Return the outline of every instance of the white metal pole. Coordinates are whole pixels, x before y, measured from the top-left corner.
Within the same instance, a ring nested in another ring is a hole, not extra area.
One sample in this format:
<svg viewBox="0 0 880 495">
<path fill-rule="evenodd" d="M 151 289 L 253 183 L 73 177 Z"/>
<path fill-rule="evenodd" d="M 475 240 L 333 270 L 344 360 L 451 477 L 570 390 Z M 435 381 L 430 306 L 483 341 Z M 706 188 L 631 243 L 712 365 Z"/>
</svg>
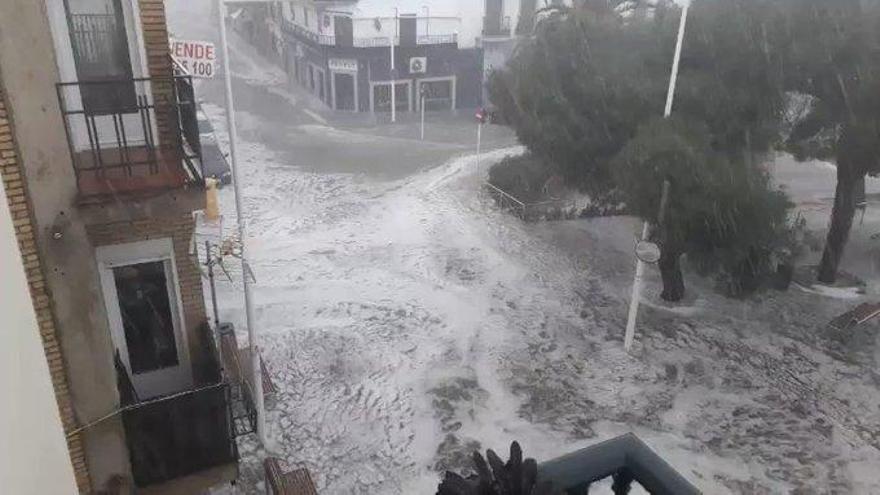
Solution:
<svg viewBox="0 0 880 495">
<path fill-rule="evenodd" d="M 237 155 L 237 139 L 227 36 L 225 23 L 226 7 L 224 0 L 217 0 L 218 8 L 219 24 L 225 87 L 226 113 L 230 147 L 230 154 L 238 229 L 241 245 L 242 273 L 249 347 L 252 367 L 253 398 L 255 405 L 257 420 L 257 434 L 264 447 L 267 443 L 265 427 L 265 417 L 259 348 L 257 341 L 257 330 L 254 316 L 247 245 L 247 233 L 246 224 L 243 213 L 243 197 Z"/>
<path fill-rule="evenodd" d="M 430 36 L 429 30 L 430 16 L 430 11 L 429 6 L 423 5 L 422 7 L 425 11 L 426 13 L 425 26 L 425 35 L 426 37 Z"/>
<path fill-rule="evenodd" d="M 636 269 L 633 285 L 624 340 L 624 345 L 626 352 L 630 350 L 633 342 L 638 310 L 643 283 L 644 262 L 637 258 Z M 681 52 L 685 30 L 689 5 L 685 4 L 682 10 L 680 23 L 669 83 L 664 113 L 664 118 L 668 118 L 671 114 Z M 647 240 L 650 229 L 649 222 L 645 221 L 643 225 L 641 240 Z"/>
<path fill-rule="evenodd" d="M 396 82 L 395 59 L 395 49 L 396 39 L 398 35 L 398 8 L 394 8 L 395 13 L 394 20 L 394 34 L 391 38 L 390 47 L 391 84 L 390 88 L 391 94 L 391 122 L 396 123 Z"/>
<path fill-rule="evenodd" d="M 479 167 L 481 160 L 481 155 L 480 157 L 481 149 L 481 136 L 482 122 L 478 122 L 477 127 L 477 151 L 476 149 L 477 157 L 477 166 Z"/>
<path fill-rule="evenodd" d="M 425 136 L 425 95 L 420 93 L 420 103 L 421 119 L 420 132 L 421 140 L 424 140 Z"/>
<path fill-rule="evenodd" d="M 680 58 L 686 26 L 689 4 L 685 4 L 682 11 L 676 46 L 673 63 L 671 70 L 670 78 L 665 107 L 664 112 L 664 118 L 668 118 L 671 114 L 673 103 L 675 88 L 677 81 Z"/>
</svg>

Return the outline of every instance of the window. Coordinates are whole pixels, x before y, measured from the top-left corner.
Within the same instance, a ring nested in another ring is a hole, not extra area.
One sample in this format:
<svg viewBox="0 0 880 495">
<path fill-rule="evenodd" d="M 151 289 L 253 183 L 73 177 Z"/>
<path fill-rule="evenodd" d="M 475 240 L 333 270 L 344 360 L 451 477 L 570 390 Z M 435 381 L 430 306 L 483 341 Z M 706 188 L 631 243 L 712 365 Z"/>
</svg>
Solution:
<svg viewBox="0 0 880 495">
<path fill-rule="evenodd" d="M 73 52 L 77 78 L 81 81 L 99 83 L 93 85 L 83 86 L 82 93 L 84 109 L 90 113 L 109 113 L 120 108 L 133 106 L 135 102 L 134 84 L 128 80 L 132 78 L 132 66 L 126 30 L 126 23 L 121 0 L 69 0 L 66 4 L 71 46 Z M 124 81 L 111 85 L 105 81 Z"/>
<path fill-rule="evenodd" d="M 98 247 L 96 253 L 107 318 L 114 347 L 137 395 L 143 399 L 176 392 L 192 385 L 192 375 L 179 293 L 172 240 L 167 238 Z"/>
<path fill-rule="evenodd" d="M 179 361 L 174 330 L 174 323 L 166 273 L 168 261 L 155 261 L 112 268 L 131 370 L 135 375 L 177 365 Z"/>
</svg>

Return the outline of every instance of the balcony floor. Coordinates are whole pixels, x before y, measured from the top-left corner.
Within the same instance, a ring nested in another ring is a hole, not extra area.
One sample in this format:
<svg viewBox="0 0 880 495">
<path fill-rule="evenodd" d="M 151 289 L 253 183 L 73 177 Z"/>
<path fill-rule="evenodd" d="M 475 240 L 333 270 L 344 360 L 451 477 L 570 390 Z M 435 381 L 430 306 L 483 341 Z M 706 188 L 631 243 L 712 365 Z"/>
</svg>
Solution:
<svg viewBox="0 0 880 495">
<path fill-rule="evenodd" d="M 238 478 L 238 464 L 234 462 L 210 468 L 185 476 L 154 485 L 138 488 L 136 492 L 140 495 L 186 495 L 206 492 L 211 488 L 217 488 L 221 485 L 230 484 Z"/>
<path fill-rule="evenodd" d="M 174 151 L 156 149 L 153 165 L 146 163 L 150 157 L 147 147 L 128 147 L 127 152 L 128 163 L 137 163 L 130 166 L 120 166 L 126 163 L 119 149 L 102 150 L 101 155 L 102 168 L 91 151 L 81 151 L 76 154 L 76 161 L 79 168 L 78 181 L 79 199 L 80 203 L 98 203 L 110 201 L 122 197 L 150 196 L 169 190 L 182 188 L 193 179 L 182 165 L 180 154 Z"/>
</svg>

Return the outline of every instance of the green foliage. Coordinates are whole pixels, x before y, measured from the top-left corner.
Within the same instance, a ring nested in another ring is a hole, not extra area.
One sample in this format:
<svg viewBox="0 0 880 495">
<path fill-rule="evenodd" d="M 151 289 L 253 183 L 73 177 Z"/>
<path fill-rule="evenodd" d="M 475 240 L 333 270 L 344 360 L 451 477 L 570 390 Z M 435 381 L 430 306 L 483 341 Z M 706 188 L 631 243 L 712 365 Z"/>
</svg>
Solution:
<svg viewBox="0 0 880 495">
<path fill-rule="evenodd" d="M 632 136 L 639 123 L 649 116 L 661 113 L 664 89 L 657 81 L 664 78 L 671 52 L 667 49 L 662 57 L 644 56 L 649 52 L 658 52 L 658 43 L 650 26 L 643 24 L 630 30 L 612 12 L 589 9 L 577 9 L 542 22 L 533 41 L 522 43 L 504 70 L 493 74 L 489 87 L 492 101 L 513 126 L 520 140 L 530 151 L 554 164 L 570 184 L 594 192 L 607 190 L 612 185 L 608 162 Z M 644 63 L 654 59 L 658 63 Z"/>
<path fill-rule="evenodd" d="M 623 15 L 605 2 L 587 2 L 581 7 L 538 25 L 536 39 L 520 47 L 505 70 L 492 74 L 489 94 L 531 152 L 552 165 L 571 184 L 598 196 L 619 187 L 625 193 L 629 207 L 644 220 L 657 221 L 663 180 L 670 180 L 672 191 L 667 223 L 660 236 L 665 253 L 685 253 L 706 272 L 719 271 L 727 275 L 731 292 L 740 293 L 755 288 L 763 275 L 774 269 L 772 254 L 786 238 L 786 217 L 790 204 L 781 192 L 771 189 L 767 175 L 756 160 L 776 145 L 781 134 L 785 104 L 783 51 L 787 35 L 778 31 L 787 19 L 771 0 L 693 0 L 682 55 L 672 120 L 661 120 L 679 21 L 679 7 L 660 1 L 650 16 Z"/>
<path fill-rule="evenodd" d="M 530 153 L 526 153 L 518 156 L 507 156 L 489 169 L 489 182 L 527 204 L 543 200 L 542 187 L 552 175 L 552 167 L 540 158 Z"/>
<path fill-rule="evenodd" d="M 719 272 L 729 281 L 727 288 L 734 295 L 756 289 L 763 278 L 775 270 L 773 253 L 784 248 L 788 236 L 787 211 L 791 205 L 783 193 L 770 187 L 768 174 L 761 168 L 730 157 L 713 149 L 711 132 L 706 125 L 679 118 L 655 119 L 645 124 L 614 161 L 615 179 L 629 199 L 629 206 L 642 218 L 656 221 L 661 203 L 661 184 L 667 179 L 671 185 L 664 224 L 657 229 L 655 237 L 665 250 L 687 254 L 690 261 L 705 273 Z"/>
<path fill-rule="evenodd" d="M 784 37 L 777 32 L 783 18 L 772 0 L 695 0 L 692 4 L 683 48 L 675 99 L 674 114 L 706 124 L 712 136 L 712 148 L 730 155 L 742 155 L 745 151 L 762 152 L 771 148 L 777 141 L 783 121 L 784 102 L 782 60 L 779 48 L 784 43 Z"/>
<path fill-rule="evenodd" d="M 880 129 L 880 58 L 877 53 L 880 42 L 880 5 L 875 1 L 842 0 L 831 2 L 820 0 L 782 0 L 785 14 L 783 29 L 778 30 L 784 34 L 784 43 L 786 86 L 789 90 L 812 97 L 812 104 L 808 113 L 794 126 L 787 142 L 787 148 L 800 158 L 834 158 L 845 175 L 858 176 L 880 172 L 880 140 L 877 136 Z M 816 146 L 817 137 L 830 136 L 831 146 Z"/>
</svg>

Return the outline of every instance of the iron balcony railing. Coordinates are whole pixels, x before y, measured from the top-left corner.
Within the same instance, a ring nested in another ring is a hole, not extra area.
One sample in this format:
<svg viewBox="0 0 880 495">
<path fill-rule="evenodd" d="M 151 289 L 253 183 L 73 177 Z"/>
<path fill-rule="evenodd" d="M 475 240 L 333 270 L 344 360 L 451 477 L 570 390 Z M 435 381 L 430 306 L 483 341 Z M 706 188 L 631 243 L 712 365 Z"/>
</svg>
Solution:
<svg viewBox="0 0 880 495">
<path fill-rule="evenodd" d="M 79 191 L 82 196 L 131 193 L 150 188 L 170 188 L 203 183 L 203 175 L 195 97 L 191 77 L 185 75 L 166 77 L 109 79 L 57 83 L 56 88 Z"/>
<path fill-rule="evenodd" d="M 698 495 L 702 493 L 633 434 L 629 433 L 543 463 L 538 467 L 538 479 L 551 481 L 555 489 L 567 494 L 578 494 L 589 493 L 590 484 L 609 477 L 613 478 L 612 490 L 616 495 L 629 493 L 632 482 L 636 481 L 651 495 Z"/>
<path fill-rule="evenodd" d="M 316 44 L 333 46 L 335 43 L 335 37 L 333 36 L 315 33 L 302 26 L 296 24 L 289 20 L 285 19 L 282 24 L 282 31 L 289 33 L 304 40 Z"/>
<path fill-rule="evenodd" d="M 420 45 L 455 44 L 457 44 L 458 40 L 458 36 L 455 32 L 450 34 L 423 35 L 417 36 L 417 44 Z"/>
<path fill-rule="evenodd" d="M 123 370 L 120 374 L 120 392 L 125 402 L 122 415 L 135 485 L 142 487 L 157 484 L 223 465 L 236 465 L 239 458 L 234 432 L 229 383 L 221 366 L 213 332 L 205 325 L 203 367 L 198 371 L 201 379 L 194 389 L 167 396 L 140 402 L 132 389 L 125 385 L 128 379 Z"/>
<path fill-rule="evenodd" d="M 284 20 L 282 27 L 283 32 L 290 34 L 299 39 L 310 42 L 314 44 L 328 46 L 337 46 L 337 36 L 315 33 L 289 20 Z M 351 38 L 351 46 L 358 48 L 389 47 L 391 40 L 391 36 L 360 36 Z M 419 45 L 457 44 L 458 40 L 457 33 L 419 35 L 415 41 Z M 394 37 L 395 45 L 400 45 L 400 36 Z"/>
</svg>

